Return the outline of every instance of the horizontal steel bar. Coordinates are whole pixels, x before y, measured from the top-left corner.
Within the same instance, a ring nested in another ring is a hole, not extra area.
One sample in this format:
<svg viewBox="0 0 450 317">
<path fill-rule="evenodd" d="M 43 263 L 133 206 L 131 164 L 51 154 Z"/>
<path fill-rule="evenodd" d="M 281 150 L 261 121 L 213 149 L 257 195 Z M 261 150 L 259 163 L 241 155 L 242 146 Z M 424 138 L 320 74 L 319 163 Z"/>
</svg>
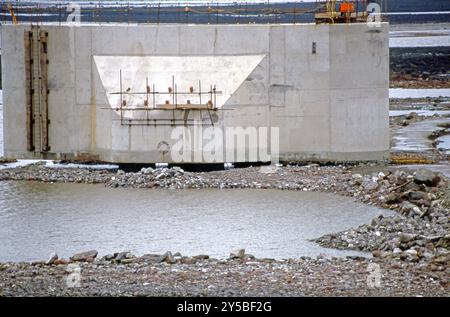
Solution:
<svg viewBox="0 0 450 317">
<path fill-rule="evenodd" d="M 129 92 L 123 91 L 125 92 L 113 92 L 109 94 L 114 95 L 121 95 L 119 94 L 128 95 L 149 95 L 149 96 L 154 94 L 157 95 L 194 95 L 192 96 L 198 95 L 221 94 L 224 92 L 220 91 L 198 92 L 147 92 Z"/>
</svg>

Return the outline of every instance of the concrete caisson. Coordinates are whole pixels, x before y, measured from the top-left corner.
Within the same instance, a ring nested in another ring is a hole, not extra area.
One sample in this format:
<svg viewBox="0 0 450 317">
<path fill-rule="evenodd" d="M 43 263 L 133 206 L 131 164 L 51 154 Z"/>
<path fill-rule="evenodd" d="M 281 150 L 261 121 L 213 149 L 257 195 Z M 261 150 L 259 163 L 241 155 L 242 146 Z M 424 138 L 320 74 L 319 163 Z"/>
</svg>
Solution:
<svg viewBox="0 0 450 317">
<path fill-rule="evenodd" d="M 2 58 L 4 113 L 4 155 L 20 158 L 87 159 L 124 163 L 181 162 L 173 157 L 171 150 L 180 146 L 180 140 L 174 137 L 174 129 L 189 130 L 191 145 L 183 147 L 184 163 L 210 163 L 194 144 L 198 134 L 194 122 L 222 130 L 223 146 L 214 148 L 222 154 L 216 156 L 216 162 L 255 161 L 275 160 L 278 151 L 280 161 L 349 161 L 380 160 L 387 157 L 389 149 L 388 95 L 389 75 L 388 24 L 384 23 L 378 28 L 357 23 L 353 24 L 201 25 L 159 25 L 83 24 L 78 26 L 42 24 L 36 32 L 46 32 L 47 45 L 39 50 L 40 42 L 32 44 L 38 52 L 28 51 L 24 34 L 33 31 L 28 25 L 2 25 Z M 258 130 L 257 142 L 227 142 L 227 127 L 237 128 L 249 137 L 251 128 Z M 48 59 L 46 75 L 48 90 L 47 102 L 35 94 L 46 94 L 40 90 L 40 69 L 35 60 L 27 66 L 30 59 L 43 57 Z M 145 107 L 162 107 L 173 102 L 168 86 L 180 93 L 176 102 L 187 109 L 145 111 Z M 189 105 L 205 103 L 212 98 L 216 109 L 190 109 Z M 267 151 L 272 157 L 248 154 L 253 150 L 261 153 Z M 48 148 L 44 148 L 42 132 L 48 134 Z M 41 119 L 44 107 L 48 107 L 48 121 Z M 202 102 L 196 94 L 201 86 L 204 93 Z M 244 157 L 232 154 L 234 150 L 246 153 Z M 215 85 L 216 95 L 206 94 Z M 262 132 L 259 128 L 267 128 L 267 139 Z M 271 127 L 278 127 L 279 139 Z M 48 123 L 48 133 L 43 127 Z"/>
</svg>

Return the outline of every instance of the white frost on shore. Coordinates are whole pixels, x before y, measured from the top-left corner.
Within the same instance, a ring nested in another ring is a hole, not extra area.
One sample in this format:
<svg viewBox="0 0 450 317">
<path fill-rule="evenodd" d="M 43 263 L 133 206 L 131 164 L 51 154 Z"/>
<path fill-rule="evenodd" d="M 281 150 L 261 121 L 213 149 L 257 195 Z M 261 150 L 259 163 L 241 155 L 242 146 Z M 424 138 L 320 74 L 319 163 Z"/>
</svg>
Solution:
<svg viewBox="0 0 450 317">
<path fill-rule="evenodd" d="M 119 167 L 118 165 L 112 164 L 91 164 L 93 165 L 82 164 L 70 163 L 66 164 L 54 163 L 54 161 L 46 161 L 46 167 L 53 168 L 72 168 L 93 169 L 118 169 Z"/>
<path fill-rule="evenodd" d="M 22 167 L 26 166 L 40 162 L 45 162 L 45 166 L 51 168 L 67 168 L 88 169 L 118 169 L 118 165 L 110 164 L 94 164 L 96 165 L 78 164 L 73 163 L 65 164 L 55 163 L 50 160 L 37 160 L 21 159 L 16 162 L 0 165 L 0 169 L 6 169 L 11 168 Z"/>
<path fill-rule="evenodd" d="M 392 98 L 401 99 L 414 98 L 412 99 L 427 98 L 450 97 L 450 89 L 410 89 L 394 88 L 390 88 L 389 91 L 389 97 Z"/>
<path fill-rule="evenodd" d="M 22 167 L 38 162 L 40 160 L 17 160 L 17 162 L 2 164 L 0 166 L 0 170 L 3 169 L 13 168 Z"/>
</svg>

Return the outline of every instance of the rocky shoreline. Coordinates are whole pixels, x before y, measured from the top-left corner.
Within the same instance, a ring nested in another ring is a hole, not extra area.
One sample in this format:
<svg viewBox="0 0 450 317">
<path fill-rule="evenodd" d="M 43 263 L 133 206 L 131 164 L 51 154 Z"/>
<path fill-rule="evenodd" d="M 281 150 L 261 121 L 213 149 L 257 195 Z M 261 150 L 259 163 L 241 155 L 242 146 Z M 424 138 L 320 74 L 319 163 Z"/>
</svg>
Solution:
<svg viewBox="0 0 450 317">
<path fill-rule="evenodd" d="M 128 254 L 120 260 L 93 259 L 87 262 L 77 262 L 67 265 L 62 263 L 47 265 L 43 263 L 0 263 L 0 296 L 225 296 L 229 297 L 238 296 L 445 296 L 449 296 L 448 270 L 431 270 L 408 263 L 383 259 L 345 258 L 305 258 L 284 260 L 260 259 L 245 256 L 223 260 L 211 259 L 206 256 L 191 257 L 173 256 L 174 264 L 157 255 L 145 255 L 138 258 Z"/>
</svg>

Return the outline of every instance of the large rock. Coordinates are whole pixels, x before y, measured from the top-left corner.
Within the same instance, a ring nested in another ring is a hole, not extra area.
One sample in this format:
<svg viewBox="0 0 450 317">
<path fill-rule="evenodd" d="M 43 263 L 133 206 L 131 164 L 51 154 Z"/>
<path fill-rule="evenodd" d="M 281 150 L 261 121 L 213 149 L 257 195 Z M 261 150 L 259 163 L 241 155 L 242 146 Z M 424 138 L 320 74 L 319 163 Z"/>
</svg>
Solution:
<svg viewBox="0 0 450 317">
<path fill-rule="evenodd" d="M 55 260 L 53 264 L 56 265 L 65 265 L 69 264 L 69 261 L 68 261 L 64 259 L 58 259 L 56 260 Z"/>
<path fill-rule="evenodd" d="M 52 253 L 46 263 L 48 265 L 50 265 L 54 264 L 57 259 L 58 261 L 58 255 L 56 253 Z"/>
<path fill-rule="evenodd" d="M 176 262 L 176 260 L 172 253 L 169 251 L 168 251 L 160 257 L 159 262 L 165 262 L 169 264 L 175 264 Z"/>
<path fill-rule="evenodd" d="M 177 166 L 173 166 L 175 167 L 172 167 L 172 170 L 178 173 L 183 174 L 184 174 L 184 170 L 181 168 Z"/>
<path fill-rule="evenodd" d="M 109 254 L 104 256 L 100 259 L 103 261 L 110 261 L 114 259 L 115 257 L 115 255 L 111 254 Z"/>
<path fill-rule="evenodd" d="M 419 255 L 417 251 L 413 249 L 411 249 L 404 251 L 401 255 L 401 259 L 406 261 L 413 262 L 418 262 L 420 258 L 419 259 Z"/>
<path fill-rule="evenodd" d="M 371 179 L 364 179 L 363 183 L 362 181 L 362 185 L 364 189 L 364 190 L 368 191 L 372 191 L 377 189 L 378 187 L 378 183 L 375 181 Z"/>
<path fill-rule="evenodd" d="M 363 177 L 361 174 L 353 174 L 352 176 L 352 180 L 356 183 L 354 184 L 360 185 L 362 183 Z"/>
<path fill-rule="evenodd" d="M 447 235 L 443 237 L 438 241 L 437 245 L 438 247 L 442 247 L 446 249 L 450 249 L 450 234 L 447 234 Z"/>
<path fill-rule="evenodd" d="M 204 255 L 203 254 L 199 255 L 193 256 L 194 259 L 199 260 L 205 260 L 209 259 L 209 255 Z"/>
<path fill-rule="evenodd" d="M 152 174 L 154 171 L 154 169 L 150 167 L 146 168 L 142 168 L 141 171 L 142 174 Z"/>
<path fill-rule="evenodd" d="M 191 265 L 196 263 L 198 261 L 195 258 L 191 257 L 182 257 L 180 261 L 181 261 L 182 265 L 183 264 Z"/>
<path fill-rule="evenodd" d="M 167 174 L 163 172 L 159 174 L 154 178 L 158 180 L 167 178 L 168 176 L 168 174 Z"/>
<path fill-rule="evenodd" d="M 435 186 L 439 183 L 441 179 L 439 175 L 427 169 L 420 169 L 416 172 L 414 181 L 419 184 L 424 184 L 428 186 Z"/>
<path fill-rule="evenodd" d="M 161 255 L 155 254 L 145 254 L 140 258 L 146 262 L 153 263 L 157 263 L 161 262 Z"/>
<path fill-rule="evenodd" d="M 438 255 L 433 258 L 432 263 L 438 264 L 443 265 L 441 264 L 448 265 L 450 262 L 450 253 L 446 253 Z"/>
<path fill-rule="evenodd" d="M 96 250 L 92 250 L 90 251 L 74 254 L 70 259 L 75 262 L 84 262 L 93 261 L 96 257 L 98 253 Z"/>
<path fill-rule="evenodd" d="M 121 252 L 119 253 L 115 253 L 114 255 L 114 259 L 117 261 L 121 261 L 126 259 L 130 259 L 134 258 L 133 254 L 130 252 Z"/>
<path fill-rule="evenodd" d="M 404 194 L 410 199 L 408 200 L 422 200 L 429 201 L 430 199 L 428 193 L 421 191 L 410 191 Z"/>
<path fill-rule="evenodd" d="M 399 241 L 402 243 L 407 243 L 412 241 L 416 239 L 417 237 L 417 235 L 415 234 L 401 233 L 399 237 Z"/>
<path fill-rule="evenodd" d="M 230 253 L 230 259 L 244 259 L 245 255 L 245 249 L 240 249 L 235 251 L 234 251 Z"/>
<path fill-rule="evenodd" d="M 405 215 L 407 216 L 411 214 L 412 215 L 416 214 L 418 215 L 422 215 L 422 210 L 416 205 L 410 202 L 406 201 L 404 201 L 400 206 L 400 213 Z"/>
</svg>

